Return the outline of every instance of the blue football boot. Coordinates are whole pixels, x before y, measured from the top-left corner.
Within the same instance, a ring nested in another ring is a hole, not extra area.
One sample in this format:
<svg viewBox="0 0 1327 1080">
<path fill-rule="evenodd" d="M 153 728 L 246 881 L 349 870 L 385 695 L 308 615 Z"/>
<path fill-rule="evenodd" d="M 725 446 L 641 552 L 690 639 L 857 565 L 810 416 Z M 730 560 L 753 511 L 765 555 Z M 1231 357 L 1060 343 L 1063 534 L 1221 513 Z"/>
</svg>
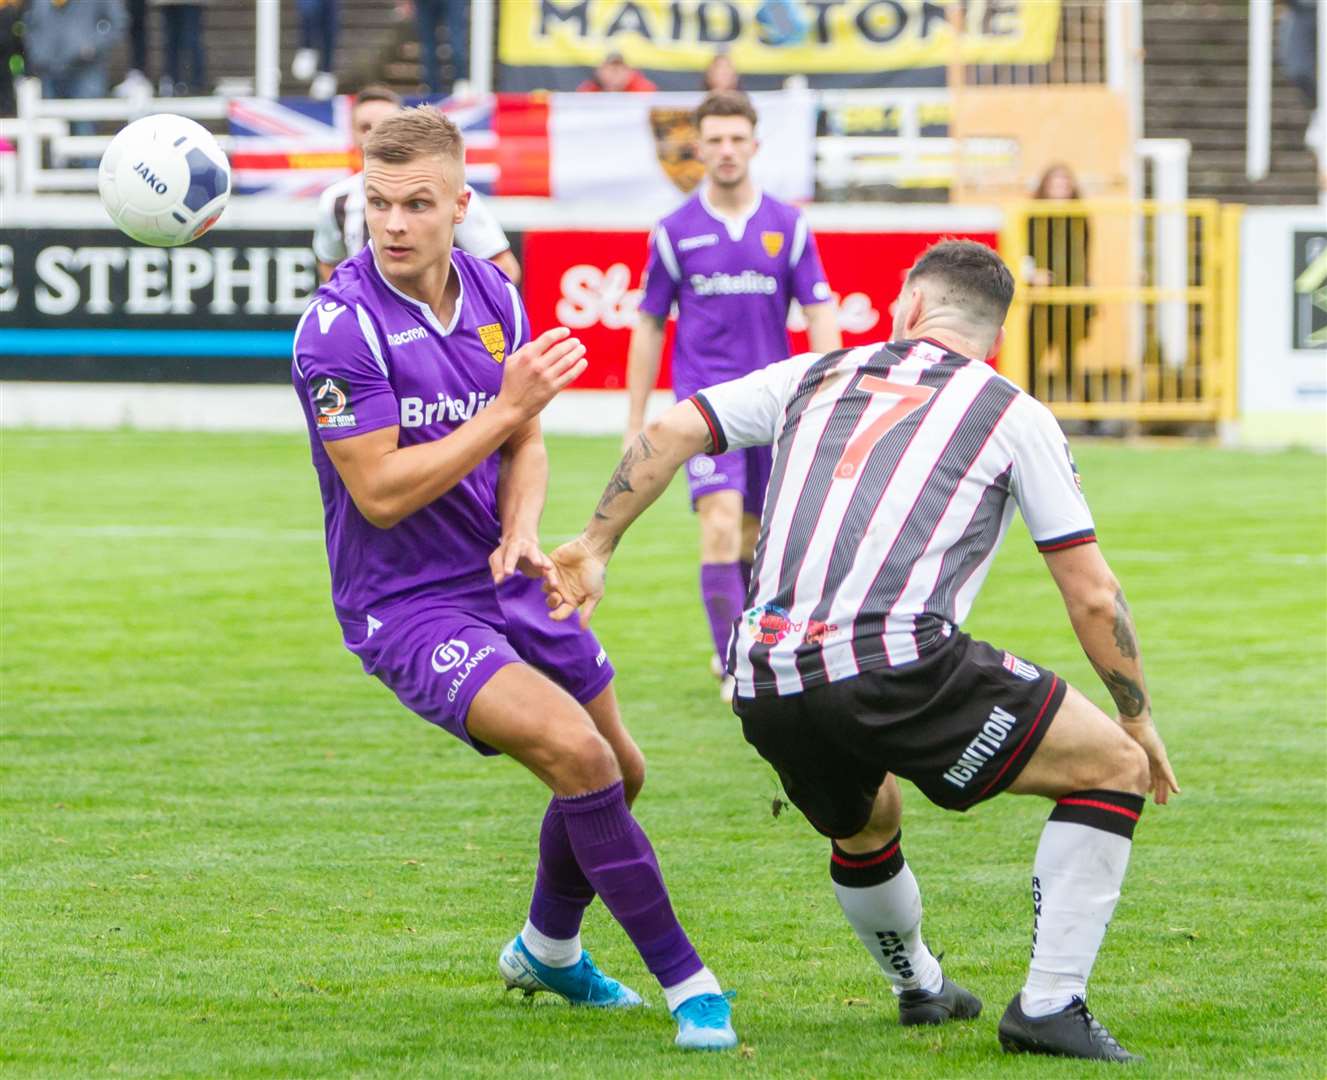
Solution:
<svg viewBox="0 0 1327 1080">
<path fill-rule="evenodd" d="M 551 967 L 534 958 L 518 934 L 503 950 L 499 958 L 498 967 L 508 989 L 522 989 L 527 997 L 541 991 L 554 993 L 566 999 L 570 1004 L 602 1008 L 628 1008 L 643 1005 L 638 993 L 600 972 L 587 951 L 582 951 L 579 961 L 567 967 Z"/>
<path fill-rule="evenodd" d="M 683 1001 L 673 1012 L 679 1028 L 675 1041 L 676 1045 L 684 1049 L 705 1050 L 722 1050 L 737 1046 L 738 1040 L 731 1023 L 731 991 L 724 994 L 700 994 Z"/>
</svg>

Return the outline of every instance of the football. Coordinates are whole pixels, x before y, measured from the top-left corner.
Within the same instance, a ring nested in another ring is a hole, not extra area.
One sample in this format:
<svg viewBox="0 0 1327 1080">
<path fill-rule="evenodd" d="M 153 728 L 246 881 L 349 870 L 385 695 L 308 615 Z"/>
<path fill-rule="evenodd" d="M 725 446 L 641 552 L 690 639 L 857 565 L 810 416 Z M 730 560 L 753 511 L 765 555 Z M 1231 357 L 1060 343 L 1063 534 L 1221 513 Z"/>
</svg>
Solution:
<svg viewBox="0 0 1327 1080">
<path fill-rule="evenodd" d="M 157 114 L 138 119 L 121 130 L 113 139 L 101 159 L 98 178 L 99 195 L 110 217 L 121 231 L 140 243 L 162 247 L 178 246 L 197 238 L 215 223 L 227 203 L 231 180 L 229 162 L 213 135 L 192 119 L 170 114 Z"/>
</svg>

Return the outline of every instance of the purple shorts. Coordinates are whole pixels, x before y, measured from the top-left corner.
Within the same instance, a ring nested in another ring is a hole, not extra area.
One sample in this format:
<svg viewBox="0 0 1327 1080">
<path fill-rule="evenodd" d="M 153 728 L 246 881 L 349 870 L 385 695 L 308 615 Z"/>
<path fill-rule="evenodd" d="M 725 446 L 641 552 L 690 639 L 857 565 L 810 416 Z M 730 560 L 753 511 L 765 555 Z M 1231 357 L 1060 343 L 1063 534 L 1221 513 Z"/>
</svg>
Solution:
<svg viewBox="0 0 1327 1080">
<path fill-rule="evenodd" d="M 360 657 L 366 672 L 380 678 L 406 707 L 488 755 L 497 752 L 469 735 L 465 722 L 474 696 L 499 669 L 513 662 L 533 665 L 584 705 L 606 689 L 615 674 L 604 650 L 590 631 L 581 629 L 575 619 L 559 623 L 549 617 L 540 582 L 518 574 L 496 589 L 488 579 L 396 604 L 378 616 L 381 625 L 370 638 L 347 646 Z"/>
<path fill-rule="evenodd" d="M 700 454 L 691 458 L 687 465 L 687 476 L 693 510 L 699 498 L 717 491 L 734 490 L 742 493 L 744 513 L 760 516 L 763 510 L 766 490 L 771 472 L 772 448 L 767 446 L 758 446 L 717 455 Z"/>
</svg>

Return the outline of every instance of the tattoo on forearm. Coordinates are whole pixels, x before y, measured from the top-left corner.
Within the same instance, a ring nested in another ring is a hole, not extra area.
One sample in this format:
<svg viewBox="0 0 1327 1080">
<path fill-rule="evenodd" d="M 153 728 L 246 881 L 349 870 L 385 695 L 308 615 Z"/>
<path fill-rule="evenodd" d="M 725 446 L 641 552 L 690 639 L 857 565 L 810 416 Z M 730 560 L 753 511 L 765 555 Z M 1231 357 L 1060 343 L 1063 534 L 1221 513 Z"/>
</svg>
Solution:
<svg viewBox="0 0 1327 1080">
<path fill-rule="evenodd" d="M 1122 591 L 1117 589 L 1115 600 L 1114 638 L 1122 657 L 1135 660 L 1138 656 L 1138 647 L 1131 612 Z"/>
<path fill-rule="evenodd" d="M 630 482 L 631 472 L 636 466 L 654 456 L 657 452 L 643 432 L 637 438 L 628 449 L 620 461 L 595 510 L 594 517 L 601 520 L 607 519 L 607 510 L 609 505 L 619 494 L 635 492 Z"/>
<path fill-rule="evenodd" d="M 1146 707 L 1146 694 L 1140 683 L 1116 670 L 1106 668 L 1092 660 L 1092 665 L 1105 684 L 1122 716 L 1132 718 L 1142 715 Z"/>
</svg>

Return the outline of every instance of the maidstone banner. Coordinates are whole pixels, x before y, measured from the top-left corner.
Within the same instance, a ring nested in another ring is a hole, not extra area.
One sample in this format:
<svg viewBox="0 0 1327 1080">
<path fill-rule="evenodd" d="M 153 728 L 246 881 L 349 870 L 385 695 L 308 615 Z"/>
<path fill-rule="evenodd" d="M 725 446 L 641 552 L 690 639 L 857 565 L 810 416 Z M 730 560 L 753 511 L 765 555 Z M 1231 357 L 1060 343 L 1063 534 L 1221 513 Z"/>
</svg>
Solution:
<svg viewBox="0 0 1327 1080">
<path fill-rule="evenodd" d="M 719 50 L 728 52 L 748 89 L 771 88 L 793 73 L 806 76 L 813 87 L 941 86 L 956 45 L 949 21 L 951 10 L 960 3 L 966 15 L 966 30 L 958 47 L 966 64 L 1047 64 L 1053 55 L 1060 18 L 1060 0 L 499 0 L 499 86 L 505 90 L 573 90 L 609 52 L 620 52 L 629 64 L 644 71 L 662 89 L 697 89 L 704 68 Z"/>
</svg>

